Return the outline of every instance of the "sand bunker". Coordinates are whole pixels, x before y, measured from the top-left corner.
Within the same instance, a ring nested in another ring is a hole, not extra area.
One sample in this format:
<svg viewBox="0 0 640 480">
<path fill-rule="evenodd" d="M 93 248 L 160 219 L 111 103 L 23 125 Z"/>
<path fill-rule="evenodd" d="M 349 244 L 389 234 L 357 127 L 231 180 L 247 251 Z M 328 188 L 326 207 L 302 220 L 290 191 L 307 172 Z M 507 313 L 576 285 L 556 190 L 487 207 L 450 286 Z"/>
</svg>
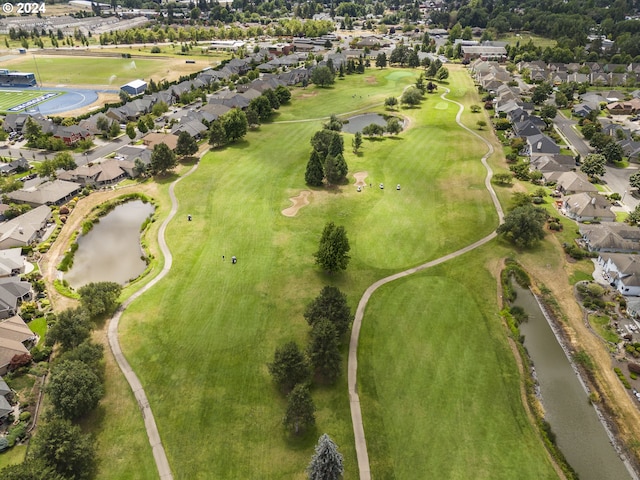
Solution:
<svg viewBox="0 0 640 480">
<path fill-rule="evenodd" d="M 367 185 L 364 181 L 364 179 L 368 176 L 368 172 L 364 171 L 362 172 L 357 172 L 353 174 L 354 177 L 356 181 L 355 186 L 360 186 L 362 187 Z"/>
<path fill-rule="evenodd" d="M 300 208 L 309 204 L 309 200 L 308 198 L 313 192 L 306 190 L 302 190 L 299 195 L 289 198 L 294 204 L 281 212 L 285 216 L 291 217 L 295 216 Z"/>
</svg>

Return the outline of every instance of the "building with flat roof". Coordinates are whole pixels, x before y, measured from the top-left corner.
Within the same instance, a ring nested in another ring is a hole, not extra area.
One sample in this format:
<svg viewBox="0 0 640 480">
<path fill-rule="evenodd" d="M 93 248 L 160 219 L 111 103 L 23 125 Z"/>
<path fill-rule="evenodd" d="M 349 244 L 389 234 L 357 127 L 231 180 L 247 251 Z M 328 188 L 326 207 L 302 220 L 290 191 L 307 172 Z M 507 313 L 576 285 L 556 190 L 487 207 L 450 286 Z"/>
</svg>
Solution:
<svg viewBox="0 0 640 480">
<path fill-rule="evenodd" d="M 147 82 L 139 79 L 130 82 L 122 86 L 121 85 L 121 90 L 125 92 L 131 96 L 137 96 L 143 94 L 146 90 L 147 86 Z"/>
</svg>

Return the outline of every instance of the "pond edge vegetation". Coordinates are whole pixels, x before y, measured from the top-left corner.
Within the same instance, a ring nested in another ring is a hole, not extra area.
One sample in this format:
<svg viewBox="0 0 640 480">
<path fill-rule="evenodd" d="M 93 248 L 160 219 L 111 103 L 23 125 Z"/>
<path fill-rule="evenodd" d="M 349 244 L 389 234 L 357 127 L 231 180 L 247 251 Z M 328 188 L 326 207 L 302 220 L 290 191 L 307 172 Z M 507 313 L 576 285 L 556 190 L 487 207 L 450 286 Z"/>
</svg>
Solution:
<svg viewBox="0 0 640 480">
<path fill-rule="evenodd" d="M 140 192 L 132 192 L 120 196 L 116 198 L 97 205 L 92 208 L 86 220 L 82 222 L 80 230 L 73 233 L 70 240 L 70 245 L 61 261 L 56 268 L 60 271 L 67 272 L 73 265 L 74 256 L 79 246 L 77 240 L 80 235 L 87 235 L 100 220 L 100 218 L 105 216 L 119 206 L 132 201 L 141 201 L 144 203 L 150 203 L 157 209 L 156 201 L 152 198 Z M 128 284 L 143 277 L 149 273 L 151 260 L 154 258 L 150 251 L 144 235 L 151 224 L 156 221 L 156 212 L 144 219 L 140 228 L 141 236 L 140 241 L 140 245 L 143 252 L 141 257 L 147 265 L 145 269 L 138 277 L 129 280 Z M 77 293 L 71 288 L 65 280 L 57 280 L 53 283 L 56 289 L 60 294 L 70 298 L 79 298 Z"/>
</svg>

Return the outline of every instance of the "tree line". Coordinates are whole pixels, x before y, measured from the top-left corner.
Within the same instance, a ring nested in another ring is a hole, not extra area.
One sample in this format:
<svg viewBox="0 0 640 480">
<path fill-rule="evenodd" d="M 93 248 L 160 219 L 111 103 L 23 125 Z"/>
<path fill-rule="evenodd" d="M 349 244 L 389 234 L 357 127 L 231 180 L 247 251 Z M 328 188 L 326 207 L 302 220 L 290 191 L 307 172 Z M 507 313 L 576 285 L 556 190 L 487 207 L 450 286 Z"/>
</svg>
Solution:
<svg viewBox="0 0 640 480">
<path fill-rule="evenodd" d="M 79 289 L 80 306 L 59 312 L 50 323 L 46 343 L 49 353 L 51 348 L 55 349 L 55 358 L 51 361 L 50 376 L 45 391 L 50 407 L 43 413 L 37 434 L 32 441 L 27 457 L 23 463 L 7 467 L 0 471 L 0 477 L 4 480 L 87 480 L 93 478 L 96 470 L 95 441 L 91 435 L 83 433 L 78 421 L 90 416 L 104 394 L 104 373 L 103 346 L 91 341 L 91 332 L 98 322 L 102 321 L 115 311 L 121 291 L 121 285 L 111 282 L 89 283 Z"/>
</svg>

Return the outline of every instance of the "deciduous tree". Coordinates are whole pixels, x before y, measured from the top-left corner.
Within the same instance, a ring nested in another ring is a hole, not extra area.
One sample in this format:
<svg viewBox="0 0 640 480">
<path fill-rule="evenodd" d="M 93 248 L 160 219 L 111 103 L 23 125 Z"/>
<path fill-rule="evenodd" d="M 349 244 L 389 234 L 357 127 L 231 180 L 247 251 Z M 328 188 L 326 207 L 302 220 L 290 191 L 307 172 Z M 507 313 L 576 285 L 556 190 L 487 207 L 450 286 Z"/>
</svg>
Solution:
<svg viewBox="0 0 640 480">
<path fill-rule="evenodd" d="M 411 106 L 417 105 L 421 102 L 422 98 L 422 92 L 418 89 L 413 86 L 405 90 L 401 96 L 400 103 Z"/>
<path fill-rule="evenodd" d="M 122 288 L 118 283 L 112 282 L 91 282 L 78 289 L 81 304 L 88 313 L 91 319 L 97 318 L 103 315 L 113 313 L 118 304 L 118 298 L 121 294 Z"/>
<path fill-rule="evenodd" d="M 60 312 L 56 315 L 56 321 L 50 328 L 47 335 L 47 343 L 51 345 L 55 343 L 59 343 L 63 350 L 69 350 L 77 346 L 89 338 L 91 330 L 91 325 L 87 311 L 83 308 L 76 308 L 74 309 L 67 309 Z"/>
<path fill-rule="evenodd" d="M 604 175 L 605 173 L 605 167 L 606 159 L 604 155 L 598 154 L 588 154 L 584 159 L 580 168 L 580 170 L 590 177 L 592 178 Z"/>
<path fill-rule="evenodd" d="M 50 380 L 46 389 L 56 413 L 64 418 L 72 420 L 81 417 L 96 407 L 104 393 L 103 387 L 99 378 L 88 365 L 79 360 L 59 362 L 52 370 Z"/>
<path fill-rule="evenodd" d="M 526 205 L 514 209 L 508 213 L 505 217 L 504 223 L 498 227 L 497 232 L 505 237 L 509 241 L 522 248 L 528 248 L 544 238 L 544 227 L 546 220 L 546 212 L 543 210 L 532 205 Z"/>
<path fill-rule="evenodd" d="M 155 145 L 151 155 L 151 163 L 150 165 L 152 174 L 164 174 L 169 170 L 173 169 L 177 164 L 176 154 L 164 143 L 160 143 Z"/>
<path fill-rule="evenodd" d="M 315 84 L 320 87 L 325 87 L 331 85 L 335 82 L 335 75 L 329 67 L 325 66 L 321 66 L 314 69 L 311 75 L 311 81 Z"/>
<path fill-rule="evenodd" d="M 234 108 L 229 111 L 220 117 L 225 132 L 226 138 L 229 143 L 232 143 L 246 135 L 248 124 L 245 113 L 240 109 Z"/>
<path fill-rule="evenodd" d="M 95 470 L 95 445 L 91 437 L 82 433 L 79 427 L 73 425 L 67 420 L 55 417 L 39 427 L 33 443 L 32 455 L 28 462 L 35 461 L 42 461 L 46 467 L 52 468 L 56 474 L 61 475 L 63 479 L 87 480 L 93 477 Z M 54 476 L 49 478 L 59 478 Z"/>
<path fill-rule="evenodd" d="M 195 138 L 191 136 L 188 132 L 183 131 L 179 134 L 175 150 L 176 155 L 184 156 L 189 156 L 195 154 L 198 150 L 198 146 Z"/>
</svg>

